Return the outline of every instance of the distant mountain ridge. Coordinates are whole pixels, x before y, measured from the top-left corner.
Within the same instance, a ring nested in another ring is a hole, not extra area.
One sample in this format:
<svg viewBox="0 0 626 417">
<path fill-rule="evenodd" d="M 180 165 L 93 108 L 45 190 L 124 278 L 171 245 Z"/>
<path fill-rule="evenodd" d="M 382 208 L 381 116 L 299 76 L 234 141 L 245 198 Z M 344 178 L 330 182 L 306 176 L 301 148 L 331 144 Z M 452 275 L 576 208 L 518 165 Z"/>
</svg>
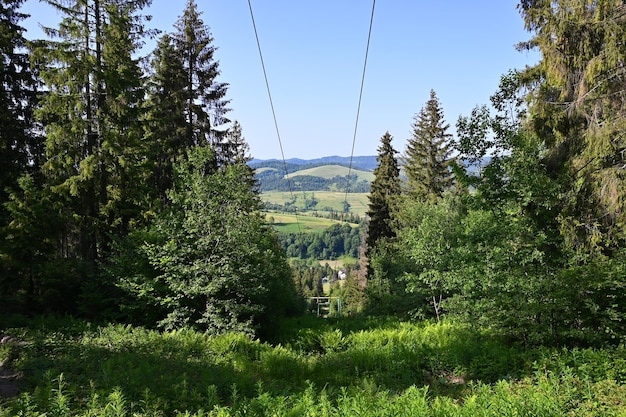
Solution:
<svg viewBox="0 0 626 417">
<path fill-rule="evenodd" d="M 275 191 L 339 191 L 349 188 L 353 192 L 369 192 L 369 187 L 373 177 L 373 171 L 377 166 L 376 156 L 356 156 L 352 158 L 337 156 L 328 156 L 308 160 L 297 158 L 291 158 L 286 160 L 272 159 L 266 160 L 254 159 L 248 163 L 256 171 L 255 175 L 258 181 L 262 192 Z M 467 168 L 469 175 L 477 175 L 484 166 L 489 163 L 491 157 L 487 157 L 476 163 L 471 164 L 465 161 L 459 161 Z M 350 171 L 350 178 L 346 177 Z"/>
<path fill-rule="evenodd" d="M 309 159 L 291 158 L 284 161 L 287 165 L 297 166 L 297 169 L 287 170 L 293 172 L 302 169 L 302 165 L 306 165 L 312 167 L 323 165 L 340 165 L 349 167 L 351 162 L 352 162 L 352 168 L 367 171 L 373 171 L 377 166 L 376 156 L 353 156 L 351 161 L 351 157 L 333 156 L 320 157 L 322 158 Z M 284 168 L 282 159 L 270 159 L 266 160 L 258 159 L 254 159 L 248 164 L 253 167 L 275 166 L 279 163 L 281 168 Z"/>
<path fill-rule="evenodd" d="M 253 160 L 249 164 L 255 171 L 255 176 L 262 192 L 275 191 L 339 191 L 349 189 L 353 192 L 369 192 L 370 183 L 373 178 L 373 170 L 376 166 L 376 156 L 360 156 L 352 158 L 352 164 L 350 157 L 329 156 L 310 160 L 295 158 L 284 161 L 275 159 L 267 160 Z"/>
</svg>

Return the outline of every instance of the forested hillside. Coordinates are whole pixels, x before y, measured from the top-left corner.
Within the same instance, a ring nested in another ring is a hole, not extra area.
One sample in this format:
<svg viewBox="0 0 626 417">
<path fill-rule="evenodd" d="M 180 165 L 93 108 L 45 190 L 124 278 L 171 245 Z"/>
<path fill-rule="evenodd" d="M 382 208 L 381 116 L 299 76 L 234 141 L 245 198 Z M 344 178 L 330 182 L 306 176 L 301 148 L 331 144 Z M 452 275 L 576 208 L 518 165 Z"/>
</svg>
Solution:
<svg viewBox="0 0 626 417">
<path fill-rule="evenodd" d="M 341 165 L 329 163 L 312 163 L 305 161 L 301 164 L 293 164 L 274 161 L 261 162 L 250 164 L 255 170 L 261 192 L 274 191 L 329 191 L 363 193 L 369 192 L 369 184 L 372 178 L 371 172 L 351 167 L 347 165 Z"/>
<path fill-rule="evenodd" d="M 250 165 L 254 167 L 273 166 L 278 163 L 281 168 L 285 168 L 284 163 L 286 163 L 288 172 L 292 169 L 305 169 L 308 167 L 326 165 L 339 165 L 353 168 L 358 170 L 371 171 L 377 167 L 376 156 L 354 156 L 350 157 L 334 156 L 327 156 L 325 157 L 311 159 L 289 158 L 284 161 L 277 159 L 273 159 L 263 160 L 254 158 L 250 161 Z"/>
</svg>

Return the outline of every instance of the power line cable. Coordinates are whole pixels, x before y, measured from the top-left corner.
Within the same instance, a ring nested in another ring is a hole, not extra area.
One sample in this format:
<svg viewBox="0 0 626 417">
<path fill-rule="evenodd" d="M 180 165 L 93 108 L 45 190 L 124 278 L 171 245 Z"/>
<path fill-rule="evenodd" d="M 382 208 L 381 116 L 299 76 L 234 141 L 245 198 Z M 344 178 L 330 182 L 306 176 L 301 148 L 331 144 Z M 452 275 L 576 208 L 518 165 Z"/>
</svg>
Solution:
<svg viewBox="0 0 626 417">
<path fill-rule="evenodd" d="M 301 232 L 300 224 L 298 219 L 297 208 L 295 205 L 295 200 L 291 180 L 288 171 L 278 124 L 275 109 L 273 103 L 270 87 L 265 66 L 257 29 L 251 4 L 251 0 L 248 0 L 249 9 L 254 31 L 259 54 L 263 72 L 266 86 L 274 122 L 274 124 L 278 140 L 282 158 L 284 170 L 288 185 L 291 198 L 294 202 L 295 215 L 296 223 L 298 227 L 298 231 Z"/>
<path fill-rule="evenodd" d="M 344 203 L 344 212 L 348 203 L 347 201 L 350 184 L 350 175 L 352 170 L 354 153 L 357 134 L 362 98 L 369 51 L 371 35 L 375 11 L 376 0 L 373 0 L 368 35 L 365 55 L 358 103 L 353 137 L 352 146 L 349 165 L 349 169 L 346 184 L 346 189 Z"/>
</svg>

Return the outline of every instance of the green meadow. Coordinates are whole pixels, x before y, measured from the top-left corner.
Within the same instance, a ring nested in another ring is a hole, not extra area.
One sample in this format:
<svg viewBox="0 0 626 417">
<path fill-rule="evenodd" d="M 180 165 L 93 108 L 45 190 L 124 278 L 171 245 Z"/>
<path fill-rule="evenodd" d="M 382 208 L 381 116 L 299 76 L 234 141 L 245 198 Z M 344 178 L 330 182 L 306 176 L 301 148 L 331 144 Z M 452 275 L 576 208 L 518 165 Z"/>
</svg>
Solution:
<svg viewBox="0 0 626 417">
<path fill-rule="evenodd" d="M 0 417 L 40 417 L 99 416 L 123 417 L 294 416 L 495 416 L 626 416 L 626 350 L 623 346 L 598 349 L 572 348 L 543 348 L 529 349 L 509 344 L 487 331 L 476 331 L 448 322 L 402 322 L 389 318 L 366 318 L 322 319 L 306 316 L 285 321 L 279 326 L 274 340 L 263 342 L 242 334 L 230 333 L 214 337 L 191 330 L 162 332 L 126 325 L 98 325 L 67 319 L 29 321 L 25 327 L 5 326 L 1 331 L 11 338 L 0 352 L 0 362 L 18 375 L 19 397 L 0 399 Z"/>
<path fill-rule="evenodd" d="M 373 172 L 353 169 L 339 165 L 322 165 L 312 168 L 300 170 L 285 176 L 285 177 L 306 176 L 312 176 L 330 179 L 337 177 L 346 177 L 350 172 L 350 175 L 356 175 L 358 180 L 364 180 L 370 182 L 375 178 Z"/>
<path fill-rule="evenodd" d="M 347 201 L 350 206 L 350 212 L 360 216 L 364 216 L 368 208 L 368 193 L 348 193 L 346 198 L 346 192 L 322 191 L 310 191 L 289 193 L 291 192 L 269 191 L 261 194 L 262 201 L 283 205 L 291 201 L 294 196 L 296 200 L 294 205 L 301 211 L 305 211 L 305 199 L 309 200 L 313 198 L 317 199 L 317 204 L 315 208 L 308 211 L 315 211 L 322 213 L 330 209 L 340 213 L 344 210 L 344 202 Z"/>
<path fill-rule="evenodd" d="M 319 260 L 319 264 L 322 266 L 328 265 L 335 270 L 343 269 L 346 264 L 350 264 L 353 265 L 357 263 L 359 259 L 347 256 L 343 256 L 338 259 L 333 259 Z"/>
<path fill-rule="evenodd" d="M 303 232 L 307 233 L 311 232 L 316 233 L 320 233 L 335 224 L 343 224 L 344 222 L 321 217 L 315 217 L 308 215 L 299 215 L 286 213 L 270 212 L 266 212 L 266 219 L 274 218 L 273 219 L 272 225 L 276 231 L 286 233 L 298 233 Z"/>
</svg>

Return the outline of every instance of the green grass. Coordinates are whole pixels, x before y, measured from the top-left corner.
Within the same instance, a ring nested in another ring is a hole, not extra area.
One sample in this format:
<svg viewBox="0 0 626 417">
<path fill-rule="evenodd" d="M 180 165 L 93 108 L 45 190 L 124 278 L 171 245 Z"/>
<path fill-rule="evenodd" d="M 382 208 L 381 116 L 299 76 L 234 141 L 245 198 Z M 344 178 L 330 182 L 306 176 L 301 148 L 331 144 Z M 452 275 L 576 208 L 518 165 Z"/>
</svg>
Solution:
<svg viewBox="0 0 626 417">
<path fill-rule="evenodd" d="M 255 168 L 255 173 L 258 174 L 268 171 L 278 171 L 278 169 L 270 167 L 263 167 L 259 168 Z"/>
<path fill-rule="evenodd" d="M 307 191 L 306 194 L 309 200 L 313 195 L 318 202 L 315 210 L 322 214 L 326 207 L 330 208 L 337 212 L 343 212 L 344 204 L 346 200 L 346 196 L 345 192 L 322 191 Z M 360 216 L 364 216 L 368 208 L 368 193 L 348 193 L 347 197 L 347 201 L 350 205 L 350 212 Z M 271 203 L 283 205 L 287 202 L 291 201 L 292 197 L 290 192 L 269 191 L 262 193 L 261 197 L 263 201 L 271 202 Z M 301 192 L 296 192 L 292 194 L 296 199 L 296 205 L 301 211 L 304 207 L 304 194 Z"/>
<path fill-rule="evenodd" d="M 346 256 L 342 256 L 341 258 L 333 260 L 319 260 L 319 264 L 322 266 L 328 265 L 335 270 L 338 270 L 343 269 L 345 264 L 356 264 L 358 261 L 358 259 L 352 257 Z"/>
<path fill-rule="evenodd" d="M 314 217 L 310 216 L 271 212 L 266 212 L 266 218 L 272 217 L 274 219 L 273 226 L 276 231 L 286 233 L 297 233 L 301 232 L 308 233 L 320 233 L 335 224 L 343 224 L 343 222 L 320 217 Z"/>
<path fill-rule="evenodd" d="M 354 169 L 350 170 L 346 167 L 338 165 L 324 165 L 322 166 L 300 170 L 287 175 L 284 177 L 305 176 L 314 176 L 329 179 L 339 176 L 346 177 L 350 171 L 350 175 L 356 175 L 359 180 L 364 180 L 370 182 L 375 178 L 373 172 Z"/>
<path fill-rule="evenodd" d="M 626 416 L 626 349 L 622 347 L 601 349 L 525 349 L 508 345 L 486 331 L 478 332 L 450 323 L 404 323 L 391 318 L 365 318 L 323 319 L 305 316 L 283 322 L 279 337 L 272 346 L 239 334 L 212 336 L 190 330 L 160 332 L 124 325 L 97 326 L 74 320 L 35 321 L 30 327 L 3 330 L 20 342 L 10 346 L 14 351 L 7 365 L 23 375 L 20 397 L 0 400 L 0 417 L 71 416 L 187 416 L 363 416 L 528 416 Z"/>
</svg>

